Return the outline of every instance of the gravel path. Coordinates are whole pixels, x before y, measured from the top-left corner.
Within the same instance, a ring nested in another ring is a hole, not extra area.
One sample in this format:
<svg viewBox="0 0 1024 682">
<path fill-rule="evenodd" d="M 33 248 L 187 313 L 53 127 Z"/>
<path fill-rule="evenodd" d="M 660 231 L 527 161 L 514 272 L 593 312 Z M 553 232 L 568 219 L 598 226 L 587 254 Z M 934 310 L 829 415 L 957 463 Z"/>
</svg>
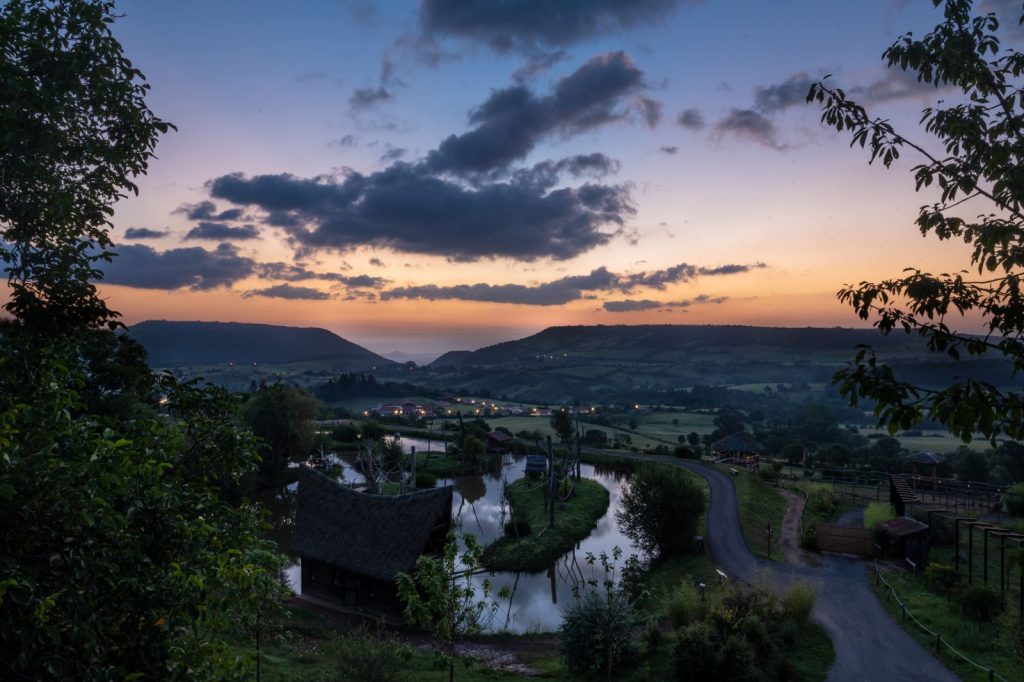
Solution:
<svg viewBox="0 0 1024 682">
<path fill-rule="evenodd" d="M 812 565 L 805 557 L 804 551 L 799 547 L 799 536 L 801 520 L 806 500 L 802 497 L 789 490 L 780 487 L 778 491 L 787 501 L 787 508 L 782 523 L 779 545 L 786 563 L 795 566 L 808 566 Z"/>
<path fill-rule="evenodd" d="M 732 480 L 719 470 L 694 462 L 665 456 L 643 455 L 635 458 L 664 463 L 689 469 L 706 479 L 710 488 L 707 544 L 716 562 L 732 577 L 748 580 L 758 571 L 766 571 L 777 585 L 783 586 L 795 579 L 809 580 L 819 585 L 819 599 L 812 616 L 831 638 L 835 647 L 836 659 L 827 679 L 834 682 L 863 681 L 909 681 L 950 682 L 959 679 L 897 624 L 876 598 L 868 584 L 864 561 L 826 555 L 821 566 L 816 568 L 772 565 L 756 558 L 750 553 L 740 530 L 737 498 Z"/>
</svg>

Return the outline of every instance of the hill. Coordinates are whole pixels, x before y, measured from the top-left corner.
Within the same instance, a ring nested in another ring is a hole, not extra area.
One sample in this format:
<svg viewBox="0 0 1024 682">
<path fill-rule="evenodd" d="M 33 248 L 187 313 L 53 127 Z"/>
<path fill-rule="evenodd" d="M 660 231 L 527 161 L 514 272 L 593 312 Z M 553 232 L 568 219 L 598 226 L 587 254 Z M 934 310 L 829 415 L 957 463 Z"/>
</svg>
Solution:
<svg viewBox="0 0 1024 682">
<path fill-rule="evenodd" d="M 212 365 L 284 364 L 318 362 L 337 371 L 369 369 L 394 363 L 387 359 L 324 329 L 227 322 L 161 321 L 144 321 L 131 327 L 127 333 L 146 348 L 151 366 L 155 368 L 176 368 Z"/>
<path fill-rule="evenodd" d="M 470 351 L 449 352 L 431 363 L 419 380 L 463 392 L 480 391 L 527 400 L 579 400 L 601 402 L 615 395 L 642 401 L 648 392 L 702 385 L 762 388 L 764 384 L 827 385 L 837 368 L 852 360 L 858 345 L 872 345 L 880 360 L 895 367 L 906 378 L 922 385 L 938 386 L 966 376 L 1005 387 L 1012 379 L 1010 365 L 996 358 L 970 359 L 955 363 L 945 356 L 927 352 L 918 336 L 899 333 L 884 337 L 873 329 L 822 328 L 793 328 L 699 325 L 622 325 L 618 326 L 569 326 L 549 328 L 531 336 Z"/>
</svg>

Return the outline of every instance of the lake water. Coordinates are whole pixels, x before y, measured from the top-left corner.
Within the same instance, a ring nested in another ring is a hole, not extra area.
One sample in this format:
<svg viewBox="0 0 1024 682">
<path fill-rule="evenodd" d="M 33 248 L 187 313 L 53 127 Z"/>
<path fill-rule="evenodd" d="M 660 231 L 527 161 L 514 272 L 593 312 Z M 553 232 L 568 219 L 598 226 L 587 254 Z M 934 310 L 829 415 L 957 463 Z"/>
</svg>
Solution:
<svg viewBox="0 0 1024 682">
<path fill-rule="evenodd" d="M 628 479 L 628 475 L 603 467 L 583 463 L 581 470 L 582 476 L 596 481 L 610 491 L 610 503 L 607 511 L 590 535 L 545 571 L 534 574 L 506 572 L 477 575 L 473 580 L 479 585 L 486 579 L 490 581 L 495 592 L 507 586 L 513 591 L 511 599 L 504 602 L 488 626 L 489 630 L 505 630 L 519 633 L 551 631 L 558 629 L 564 609 L 574 601 L 574 588 L 587 589 L 586 580 L 602 580 L 604 575 L 598 564 L 589 566 L 585 560 L 588 553 L 598 556 L 603 552 L 610 556 L 616 546 L 622 550 L 619 569 L 631 553 L 641 554 L 622 533 L 615 518 L 622 485 Z M 504 481 L 509 483 L 525 476 L 525 455 L 505 456 L 503 462 L 488 473 L 439 480 L 438 485 L 453 485 L 453 523 L 462 532 L 475 535 L 482 546 L 502 536 L 504 523 L 508 518 L 508 510 L 502 495 Z M 364 482 L 362 475 L 345 459 L 331 458 L 342 467 L 339 477 L 344 483 L 357 484 Z M 291 527 L 283 520 L 283 527 L 275 530 L 275 538 L 283 549 L 287 549 Z M 293 590 L 300 591 L 300 573 L 297 561 L 286 573 Z M 406 450 L 415 445 L 417 452 L 427 452 L 426 440 L 402 438 Z M 282 508 L 294 501 L 287 498 L 294 492 L 282 491 L 276 504 Z M 443 445 L 434 440 L 431 448 L 438 452 Z M 264 500 L 273 507 L 273 500 Z"/>
</svg>

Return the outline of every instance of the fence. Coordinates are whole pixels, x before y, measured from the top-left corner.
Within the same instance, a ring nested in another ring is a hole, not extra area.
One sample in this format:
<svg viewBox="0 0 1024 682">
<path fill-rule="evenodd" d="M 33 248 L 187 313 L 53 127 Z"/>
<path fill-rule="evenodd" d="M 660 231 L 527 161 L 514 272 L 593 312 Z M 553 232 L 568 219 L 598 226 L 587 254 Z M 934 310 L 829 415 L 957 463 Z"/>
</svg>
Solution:
<svg viewBox="0 0 1024 682">
<path fill-rule="evenodd" d="M 938 633 L 927 627 L 912 614 L 897 594 L 891 584 L 885 580 L 876 561 L 875 564 L 876 580 L 887 588 L 886 597 L 891 596 L 900 608 L 903 621 L 910 620 L 925 633 L 934 640 L 934 649 L 936 656 L 941 653 L 943 645 L 953 654 L 968 664 L 987 674 L 990 681 L 998 680 L 1002 682 L 1009 682 L 1007 679 L 997 674 L 994 669 L 983 666 L 972 660 L 956 649 Z"/>
</svg>

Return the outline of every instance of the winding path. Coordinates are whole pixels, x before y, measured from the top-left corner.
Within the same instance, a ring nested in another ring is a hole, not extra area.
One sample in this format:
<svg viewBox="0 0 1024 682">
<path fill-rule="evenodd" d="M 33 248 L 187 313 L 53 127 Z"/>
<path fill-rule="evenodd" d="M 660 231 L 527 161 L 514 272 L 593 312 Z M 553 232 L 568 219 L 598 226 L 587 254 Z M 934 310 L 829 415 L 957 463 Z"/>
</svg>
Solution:
<svg viewBox="0 0 1024 682">
<path fill-rule="evenodd" d="M 721 471 L 693 462 L 671 457 L 637 454 L 635 458 L 683 467 L 707 479 L 710 490 L 707 544 L 715 560 L 729 575 L 749 581 L 757 571 L 767 571 L 776 584 L 783 585 L 794 579 L 808 580 L 819 585 L 819 599 L 812 616 L 833 640 L 836 658 L 827 680 L 836 682 L 859 681 L 904 681 L 917 680 L 933 682 L 955 681 L 959 679 L 897 624 L 879 602 L 868 583 L 863 561 L 827 555 L 821 567 L 794 567 L 768 563 L 754 557 L 748 549 L 740 528 L 737 498 L 733 481 Z"/>
</svg>

